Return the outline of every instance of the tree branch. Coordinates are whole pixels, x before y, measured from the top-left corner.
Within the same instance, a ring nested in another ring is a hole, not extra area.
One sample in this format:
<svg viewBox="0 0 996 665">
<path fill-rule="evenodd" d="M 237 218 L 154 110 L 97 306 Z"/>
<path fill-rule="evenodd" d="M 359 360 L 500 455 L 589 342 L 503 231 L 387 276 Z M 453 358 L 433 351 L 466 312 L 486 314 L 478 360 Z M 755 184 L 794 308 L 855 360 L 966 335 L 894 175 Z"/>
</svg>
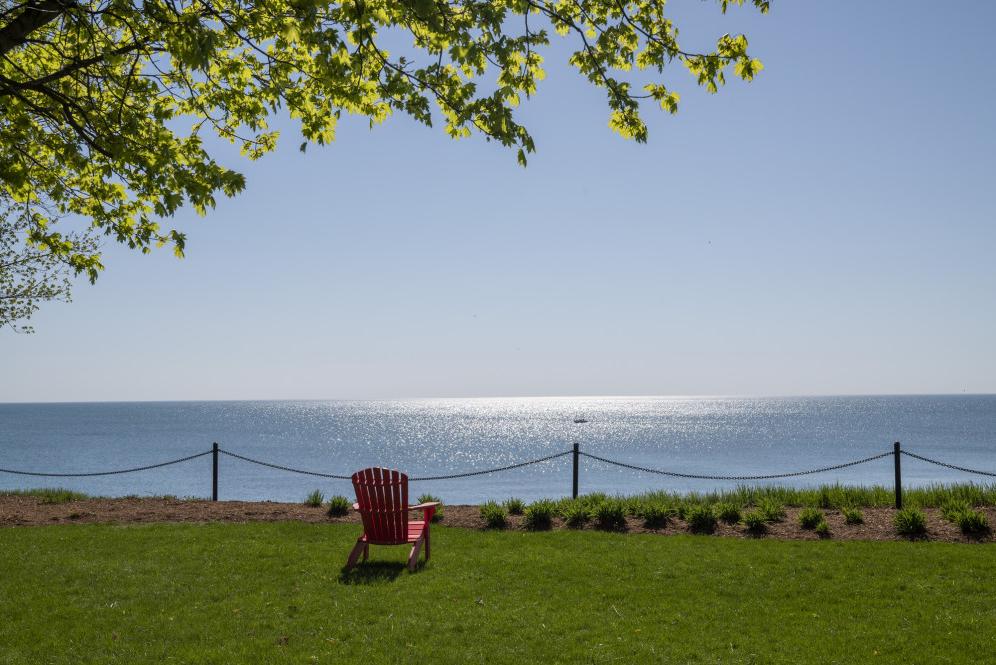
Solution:
<svg viewBox="0 0 996 665">
<path fill-rule="evenodd" d="M 71 0 L 33 0 L 26 4 L 24 10 L 0 30 L 0 56 L 22 45 L 24 41 L 32 32 L 54 20 L 77 5 Z"/>
<path fill-rule="evenodd" d="M 111 56 L 120 55 L 134 51 L 145 46 L 145 42 L 137 41 L 99 55 L 73 62 L 58 70 L 42 77 L 27 82 L 17 82 L 10 79 L 5 79 L 5 88 L 0 90 L 0 97 L 14 94 L 17 90 L 26 89 L 37 90 L 37 86 L 42 86 L 65 77 L 74 72 L 100 62 Z"/>
</svg>

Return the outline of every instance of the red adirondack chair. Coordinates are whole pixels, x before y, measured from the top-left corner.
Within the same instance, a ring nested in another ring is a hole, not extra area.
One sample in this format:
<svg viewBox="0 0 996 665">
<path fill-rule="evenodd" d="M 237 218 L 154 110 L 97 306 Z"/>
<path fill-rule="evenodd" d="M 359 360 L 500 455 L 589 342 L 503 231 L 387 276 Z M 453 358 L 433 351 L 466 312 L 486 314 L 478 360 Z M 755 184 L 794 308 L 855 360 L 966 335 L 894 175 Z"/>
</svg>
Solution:
<svg viewBox="0 0 996 665">
<path fill-rule="evenodd" d="M 350 554 L 346 564 L 347 570 L 355 566 L 361 552 L 365 562 L 369 556 L 369 544 L 382 545 L 413 545 L 408 560 L 409 570 L 414 571 L 417 564 L 419 549 L 424 545 L 426 562 L 430 556 L 430 526 L 435 509 L 439 502 L 429 502 L 412 506 L 408 506 L 408 478 L 406 474 L 380 467 L 373 467 L 356 472 L 351 477 L 357 500 L 352 506 L 361 516 L 364 530 Z M 409 521 L 409 510 L 421 510 L 423 519 L 419 521 Z"/>
</svg>

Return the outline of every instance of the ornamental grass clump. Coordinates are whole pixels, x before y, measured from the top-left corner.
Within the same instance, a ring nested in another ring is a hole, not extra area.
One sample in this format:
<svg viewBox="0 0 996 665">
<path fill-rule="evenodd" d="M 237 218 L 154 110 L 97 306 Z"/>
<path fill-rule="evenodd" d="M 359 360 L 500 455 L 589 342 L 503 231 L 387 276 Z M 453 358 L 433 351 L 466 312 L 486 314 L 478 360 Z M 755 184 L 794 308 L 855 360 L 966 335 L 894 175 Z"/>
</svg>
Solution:
<svg viewBox="0 0 996 665">
<path fill-rule="evenodd" d="M 602 493 L 583 494 L 575 498 L 565 498 L 554 501 L 555 510 L 556 514 L 565 517 L 568 510 L 573 506 L 579 506 L 587 512 L 590 519 L 594 514 L 596 507 L 605 502 L 610 500 L 606 494 Z"/>
<path fill-rule="evenodd" d="M 442 520 L 444 516 L 444 508 L 439 497 L 429 494 L 423 494 L 418 497 L 418 504 L 434 502 L 439 502 L 440 505 L 436 506 L 432 519 L 432 522 L 438 522 Z"/>
<path fill-rule="evenodd" d="M 623 506 L 624 511 L 626 515 L 634 517 L 640 517 L 646 504 L 646 502 L 636 497 L 629 497 L 627 498 L 619 499 Z"/>
<path fill-rule="evenodd" d="M 329 498 L 327 512 L 330 517 L 342 517 L 347 515 L 350 509 L 351 505 L 350 501 L 344 496 L 339 495 L 335 495 Z"/>
<path fill-rule="evenodd" d="M 644 527 L 657 529 L 666 527 L 671 518 L 675 515 L 675 511 L 668 506 L 662 503 L 652 503 L 643 507 L 639 516 L 643 518 Z"/>
<path fill-rule="evenodd" d="M 805 508 L 799 514 L 798 519 L 800 526 L 804 529 L 814 529 L 822 522 L 826 522 L 822 511 L 817 508 Z"/>
<path fill-rule="evenodd" d="M 764 517 L 766 522 L 772 523 L 784 521 L 786 513 L 782 504 L 772 499 L 766 499 L 761 501 L 757 508 Z"/>
<path fill-rule="evenodd" d="M 530 530 L 547 530 L 551 528 L 554 514 L 554 506 L 552 502 L 546 500 L 542 500 L 533 503 L 526 507 L 524 513 L 523 525 Z"/>
<path fill-rule="evenodd" d="M 521 499 L 512 497 L 505 501 L 505 507 L 507 511 L 510 515 L 522 515 L 525 510 L 525 504 Z"/>
<path fill-rule="evenodd" d="M 966 507 L 996 505 L 996 484 L 980 485 L 973 483 L 962 483 L 949 485 L 936 484 L 925 487 L 912 488 L 906 493 L 910 502 L 923 507 L 937 507 L 942 508 L 947 504 L 953 502 L 959 502 Z"/>
<path fill-rule="evenodd" d="M 968 502 L 962 499 L 951 499 L 942 504 L 941 509 L 941 513 L 944 518 L 950 522 L 957 523 L 958 518 L 964 513 L 973 510 Z"/>
<path fill-rule="evenodd" d="M 917 508 L 910 507 L 898 511 L 894 518 L 894 522 L 897 532 L 902 535 L 910 537 L 923 536 L 926 532 L 926 517 L 924 513 Z"/>
<path fill-rule="evenodd" d="M 741 520 L 748 532 L 754 535 L 759 535 L 764 533 L 767 529 L 767 525 L 765 517 L 760 511 L 754 509 L 743 513 Z"/>
<path fill-rule="evenodd" d="M 304 503 L 308 506 L 313 507 L 320 507 L 324 502 L 324 494 L 320 490 L 316 489 L 309 494 L 306 498 Z"/>
<path fill-rule="evenodd" d="M 712 533 L 715 529 L 717 520 L 711 506 L 705 505 L 698 505 L 690 508 L 686 514 L 686 520 L 691 531 L 695 533 Z"/>
<path fill-rule="evenodd" d="M 587 494 L 578 497 L 575 501 L 580 501 L 591 507 L 593 507 L 599 504 L 604 503 L 610 500 L 610 498 L 605 492 L 595 492 Z"/>
<path fill-rule="evenodd" d="M 814 530 L 815 534 L 821 538 L 828 538 L 831 536 L 829 526 L 825 519 L 823 519 L 815 526 Z"/>
<path fill-rule="evenodd" d="M 990 532 L 989 524 L 986 516 L 981 512 L 970 508 L 958 514 L 957 514 L 954 521 L 965 535 L 980 535 Z"/>
<path fill-rule="evenodd" d="M 850 507 L 843 507 L 842 512 L 845 523 L 849 525 L 853 525 L 862 524 L 864 521 L 862 511 L 856 508 Z"/>
<path fill-rule="evenodd" d="M 965 535 L 979 535 L 988 533 L 989 529 L 988 521 L 984 513 L 974 509 L 967 500 L 959 498 L 947 500 L 941 507 L 941 513 L 944 518 L 957 525 Z"/>
<path fill-rule="evenodd" d="M 562 509 L 562 513 L 564 520 L 568 527 L 573 528 L 583 528 L 590 518 L 590 513 L 587 507 L 581 503 L 573 500 Z"/>
<path fill-rule="evenodd" d="M 486 528 L 499 529 L 505 528 L 507 524 L 507 514 L 505 508 L 501 505 L 494 501 L 489 501 L 480 506 L 480 514 L 485 523 Z"/>
<path fill-rule="evenodd" d="M 732 503 L 718 503 L 715 507 L 715 514 L 719 519 L 728 524 L 737 524 L 741 519 L 741 512 L 740 507 Z"/>
<path fill-rule="evenodd" d="M 599 528 L 607 530 L 622 530 L 626 528 L 626 514 L 625 507 L 622 502 L 609 499 L 597 505 L 594 510 L 594 517 Z"/>
</svg>

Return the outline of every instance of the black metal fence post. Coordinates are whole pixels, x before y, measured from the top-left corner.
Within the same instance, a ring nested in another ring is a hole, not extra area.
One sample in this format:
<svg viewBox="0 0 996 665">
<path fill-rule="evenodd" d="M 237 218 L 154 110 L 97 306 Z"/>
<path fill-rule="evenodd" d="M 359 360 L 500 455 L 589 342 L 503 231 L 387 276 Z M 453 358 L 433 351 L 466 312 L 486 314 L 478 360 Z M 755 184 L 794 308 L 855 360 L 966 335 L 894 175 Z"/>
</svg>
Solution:
<svg viewBox="0 0 996 665">
<path fill-rule="evenodd" d="M 902 509 L 902 491 L 901 468 L 901 451 L 900 442 L 896 441 L 894 444 L 893 457 L 894 455 L 895 487 L 895 507 L 897 510 Z"/>
<path fill-rule="evenodd" d="M 572 498 L 577 498 L 579 489 L 579 443 L 573 443 L 573 473 L 572 494 Z"/>
<path fill-rule="evenodd" d="M 212 473 L 212 501 L 218 501 L 218 481 L 219 459 L 219 446 L 217 442 L 214 441 L 212 451 L 213 466 Z"/>
</svg>

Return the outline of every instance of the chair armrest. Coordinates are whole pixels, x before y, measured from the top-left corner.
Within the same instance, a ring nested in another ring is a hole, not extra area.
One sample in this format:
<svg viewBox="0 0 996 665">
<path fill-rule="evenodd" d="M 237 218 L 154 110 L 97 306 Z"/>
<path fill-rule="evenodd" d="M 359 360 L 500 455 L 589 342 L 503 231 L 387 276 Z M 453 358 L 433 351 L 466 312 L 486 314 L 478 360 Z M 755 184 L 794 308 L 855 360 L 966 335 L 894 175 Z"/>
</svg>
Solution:
<svg viewBox="0 0 996 665">
<path fill-rule="evenodd" d="M 422 517 L 427 523 L 433 521 L 437 506 L 441 505 L 441 502 L 426 502 L 413 506 L 409 506 L 409 510 L 422 510 L 423 514 Z"/>
</svg>

